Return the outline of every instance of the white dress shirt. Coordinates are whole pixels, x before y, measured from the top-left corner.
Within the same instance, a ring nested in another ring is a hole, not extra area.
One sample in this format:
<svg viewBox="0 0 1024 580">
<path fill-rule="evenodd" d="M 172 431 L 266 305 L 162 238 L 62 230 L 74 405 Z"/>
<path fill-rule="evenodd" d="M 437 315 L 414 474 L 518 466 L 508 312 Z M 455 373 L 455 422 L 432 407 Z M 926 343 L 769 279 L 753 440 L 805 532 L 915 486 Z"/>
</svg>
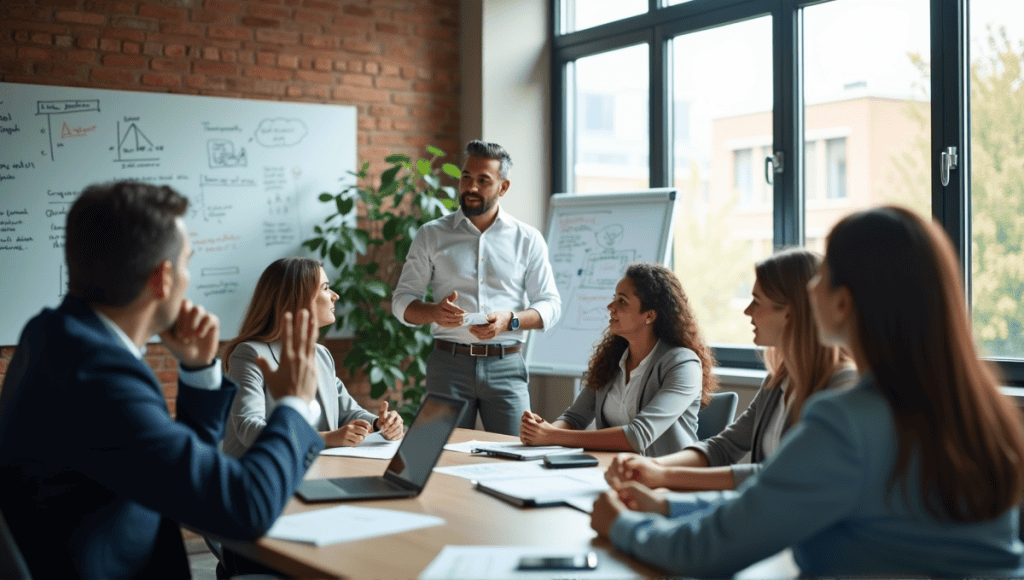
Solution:
<svg viewBox="0 0 1024 580">
<path fill-rule="evenodd" d="M 432 288 L 433 303 L 442 300 L 454 291 L 459 292 L 455 304 L 469 313 L 516 312 L 531 308 L 539 313 L 545 329 L 551 328 L 561 315 L 561 303 L 548 257 L 547 246 L 540 232 L 503 211 L 500 206 L 493 224 L 483 232 L 479 231 L 461 210 L 434 220 L 421 227 L 412 244 L 393 298 L 392 310 L 395 317 L 406 326 L 417 326 L 405 321 L 405 310 L 415 300 L 424 300 L 428 287 Z M 435 323 L 430 326 L 434 337 L 462 344 L 487 343 L 507 345 L 524 342 L 525 330 L 503 332 L 492 339 L 482 342 L 470 333 L 468 326 L 446 328 Z"/>
<path fill-rule="evenodd" d="M 601 411 L 607 424 L 617 426 L 628 425 L 640 410 L 640 395 L 642 390 L 644 376 L 651 363 L 651 354 L 657 349 L 657 342 L 652 350 L 636 367 L 629 375 L 629 381 L 624 380 L 627 374 L 626 367 L 629 354 L 629 348 L 624 352 L 619 363 L 620 371 L 613 380 Z"/>
</svg>

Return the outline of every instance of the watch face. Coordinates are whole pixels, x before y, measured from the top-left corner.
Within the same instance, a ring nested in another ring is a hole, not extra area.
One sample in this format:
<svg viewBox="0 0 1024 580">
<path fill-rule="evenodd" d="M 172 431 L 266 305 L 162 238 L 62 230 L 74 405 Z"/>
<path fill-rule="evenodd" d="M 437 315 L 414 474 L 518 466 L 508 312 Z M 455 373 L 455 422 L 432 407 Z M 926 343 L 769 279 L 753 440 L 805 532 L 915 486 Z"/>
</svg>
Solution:
<svg viewBox="0 0 1024 580">
<path fill-rule="evenodd" d="M 511 330 L 516 330 L 518 329 L 520 325 L 520 321 L 517 317 L 513 316 L 511 320 L 510 327 L 511 325 Z"/>
</svg>

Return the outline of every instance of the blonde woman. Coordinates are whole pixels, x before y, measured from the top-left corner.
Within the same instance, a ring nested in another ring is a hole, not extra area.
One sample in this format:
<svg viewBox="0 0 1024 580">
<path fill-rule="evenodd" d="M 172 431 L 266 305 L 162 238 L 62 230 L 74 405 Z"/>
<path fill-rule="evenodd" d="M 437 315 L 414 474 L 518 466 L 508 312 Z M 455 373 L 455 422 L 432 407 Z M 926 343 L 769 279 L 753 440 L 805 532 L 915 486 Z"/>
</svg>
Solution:
<svg viewBox="0 0 1024 580">
<path fill-rule="evenodd" d="M 818 268 L 821 259 L 814 253 L 801 249 L 790 249 L 778 253 L 756 264 L 752 300 L 744 312 L 752 321 L 755 345 L 765 348 L 765 363 L 769 373 L 748 408 L 719 435 L 697 442 L 674 454 L 652 459 L 632 454 L 620 454 L 605 473 L 610 482 L 634 480 L 652 488 L 663 487 L 680 490 L 713 490 L 734 489 L 761 469 L 761 462 L 775 451 L 782 436 L 799 417 L 804 403 L 812 394 L 824 390 L 850 387 L 857 381 L 857 374 L 852 362 L 836 347 L 819 343 L 806 285 Z M 739 463 L 748 453 L 750 462 Z"/>
<path fill-rule="evenodd" d="M 279 361 L 282 313 L 306 308 L 310 310 L 319 329 L 335 322 L 334 305 L 339 296 L 330 289 L 326 273 L 318 261 L 304 258 L 293 257 L 277 260 L 268 266 L 258 281 L 237 337 L 229 343 L 226 349 L 225 365 L 228 376 L 238 384 L 239 389 L 233 403 L 224 438 L 224 452 L 239 457 L 256 440 L 266 423 L 267 414 L 272 402 L 256 359 L 261 358 L 274 363 Z M 370 432 L 379 431 L 388 440 L 400 439 L 404 433 L 403 423 L 398 413 L 382 403 L 377 414 L 365 410 L 358 405 L 336 375 L 333 357 L 324 346 L 318 344 L 316 348 L 318 387 L 316 401 L 322 407 L 317 429 L 328 447 L 357 446 Z"/>
</svg>

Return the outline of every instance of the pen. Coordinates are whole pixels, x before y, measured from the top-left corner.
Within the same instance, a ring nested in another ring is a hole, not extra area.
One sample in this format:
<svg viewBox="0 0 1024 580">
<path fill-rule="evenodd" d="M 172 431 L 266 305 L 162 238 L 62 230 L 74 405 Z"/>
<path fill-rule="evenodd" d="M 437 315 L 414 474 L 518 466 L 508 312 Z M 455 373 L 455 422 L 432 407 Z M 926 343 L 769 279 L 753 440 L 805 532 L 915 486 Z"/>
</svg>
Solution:
<svg viewBox="0 0 1024 580">
<path fill-rule="evenodd" d="M 493 456 L 514 459 L 521 459 L 521 454 L 494 449 L 473 448 L 471 452 L 474 454 L 480 453 Z"/>
</svg>

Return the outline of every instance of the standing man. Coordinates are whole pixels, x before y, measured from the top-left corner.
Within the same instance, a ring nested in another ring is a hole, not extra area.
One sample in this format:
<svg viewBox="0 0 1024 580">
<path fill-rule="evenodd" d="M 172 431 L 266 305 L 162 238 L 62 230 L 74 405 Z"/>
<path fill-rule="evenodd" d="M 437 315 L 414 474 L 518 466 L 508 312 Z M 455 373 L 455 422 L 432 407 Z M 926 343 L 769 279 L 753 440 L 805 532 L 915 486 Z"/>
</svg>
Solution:
<svg viewBox="0 0 1024 580">
<path fill-rule="evenodd" d="M 430 323 L 436 345 L 427 362 L 426 391 L 447 394 L 469 401 L 468 412 L 462 415 L 461 427 L 474 428 L 478 409 L 485 430 L 518 436 L 521 414 L 530 409 L 527 370 L 521 352 L 526 330 L 551 328 L 560 317 L 561 303 L 547 254 L 547 246 L 539 231 L 504 212 L 498 202 L 509 190 L 510 155 L 499 145 L 476 140 L 468 143 L 460 183 L 460 209 L 423 226 L 413 241 L 393 298 L 393 313 L 404 325 L 415 326 Z M 429 287 L 438 301 L 433 303 L 423 301 Z"/>
<path fill-rule="evenodd" d="M 169 187 L 123 182 L 87 188 L 69 210 L 66 227 L 66 259 L 69 269 L 69 294 L 57 310 L 45 309 L 26 325 L 11 361 L 0 396 L 0 508 L 35 578 L 190 578 L 179 523 L 227 538 L 253 540 L 272 525 L 325 442 L 310 425 L 317 420 L 315 365 L 316 328 L 308 311 L 286 316 L 284 346 L 278 368 L 272 372 L 266 361 L 258 362 L 279 405 L 250 451 L 237 460 L 216 450 L 237 387 L 222 375 L 218 359 L 219 320 L 184 297 L 189 282 L 188 261 L 193 251 L 183 217 L 189 201 Z M 156 334 L 180 363 L 176 421 L 169 416 L 161 384 L 143 359 L 147 341 Z"/>
</svg>

